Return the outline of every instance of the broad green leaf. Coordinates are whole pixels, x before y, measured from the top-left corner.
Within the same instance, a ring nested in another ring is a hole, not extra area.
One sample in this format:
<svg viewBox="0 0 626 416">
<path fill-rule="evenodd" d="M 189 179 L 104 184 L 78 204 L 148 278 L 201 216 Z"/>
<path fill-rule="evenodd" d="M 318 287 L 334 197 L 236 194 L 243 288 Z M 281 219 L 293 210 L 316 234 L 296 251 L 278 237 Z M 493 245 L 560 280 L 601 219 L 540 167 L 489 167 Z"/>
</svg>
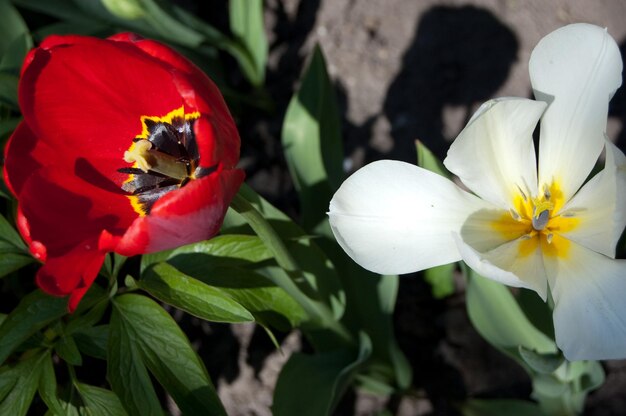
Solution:
<svg viewBox="0 0 626 416">
<path fill-rule="evenodd" d="M 499 399 L 495 400 L 489 400 L 471 399 L 466 401 L 461 405 L 460 409 L 462 416 L 503 416 L 507 415 L 516 416 L 542 416 L 543 413 L 537 404 L 528 401 Z"/>
<path fill-rule="evenodd" d="M 160 404 L 144 362 L 139 341 L 133 323 L 128 321 L 134 317 L 126 316 L 127 310 L 118 308 L 117 300 L 124 300 L 124 297 L 119 297 L 113 303 L 114 307 L 111 315 L 107 354 L 107 377 L 112 388 L 119 398 L 126 412 L 133 416 L 153 416 L 162 415 Z M 155 328 L 159 332 L 164 331 L 164 328 Z"/>
<path fill-rule="evenodd" d="M 415 142 L 417 151 L 417 162 L 418 166 L 448 178 L 451 176 L 441 161 L 420 141 L 418 140 Z"/>
<path fill-rule="evenodd" d="M 193 263 L 195 258 L 202 259 L 200 263 L 204 264 L 208 261 L 214 266 L 221 266 L 240 265 L 251 262 L 256 263 L 271 259 L 272 255 L 262 241 L 258 236 L 246 235 L 228 234 L 215 237 L 210 240 L 197 243 L 181 247 L 172 251 L 168 258 L 190 254 L 185 260 Z M 201 254 L 204 256 L 196 256 L 196 254 Z"/>
<path fill-rule="evenodd" d="M 41 372 L 45 364 L 45 360 L 48 355 L 47 351 L 38 351 L 28 358 L 11 367 L 5 366 L 0 369 L 0 380 L 15 380 L 13 387 L 0 403 L 0 415 L 22 416 L 26 414 L 33 399 L 38 386 Z"/>
<path fill-rule="evenodd" d="M 123 416 L 127 415 L 118 397 L 112 391 L 105 389 L 80 383 L 75 383 L 76 387 L 81 397 L 86 408 L 86 414 L 93 416 Z"/>
<path fill-rule="evenodd" d="M 305 230 L 312 231 L 322 222 L 326 221 L 326 213 L 330 199 L 344 178 L 343 167 L 343 155 L 341 137 L 341 125 L 334 90 L 327 73 L 325 61 L 321 49 L 316 47 L 308 67 L 303 75 L 300 88 L 288 106 L 282 131 L 282 142 L 288 167 L 299 197 L 302 216 L 302 223 Z"/>
<path fill-rule="evenodd" d="M 137 282 L 138 286 L 147 291 L 158 299 L 164 302 L 198 317 L 209 321 L 233 323 L 240 322 L 250 322 L 255 319 L 245 308 L 221 290 L 207 285 L 200 281 L 186 275 L 167 263 L 159 263 L 148 269 L 144 273 L 141 280 Z"/>
<path fill-rule="evenodd" d="M 0 327 L 0 363 L 3 363 L 12 351 L 16 349 L 19 345 L 48 324 L 58 319 L 67 313 L 67 299 L 49 296 L 38 290 L 37 290 L 24 297 L 20 303 L 9 315 L 4 321 Z"/>
<path fill-rule="evenodd" d="M 263 14 L 263 0 L 229 0 L 230 29 L 235 37 L 244 47 L 248 51 L 254 66 L 254 72 L 249 75 L 250 82 L 256 86 L 262 85 L 265 77 L 265 69 L 267 61 L 268 51 L 268 45 L 264 27 Z"/>
<path fill-rule="evenodd" d="M 557 348 L 553 341 L 532 325 L 518 305 L 511 292 L 504 285 L 488 279 L 470 271 L 466 298 L 468 314 L 472 323 L 477 330 L 489 343 L 524 363 L 519 356 L 518 346 L 521 346 L 529 350 L 533 350 L 539 353 L 557 353 Z"/>
<path fill-rule="evenodd" d="M 301 353 L 294 353 L 289 359 L 283 368 L 279 376 L 274 394 L 273 411 L 274 416 L 318 416 L 331 415 L 334 408 L 356 373 L 371 354 L 371 343 L 366 335 L 362 334 L 360 338 L 359 352 L 344 349 L 309 355 Z"/>
<path fill-rule="evenodd" d="M 0 139 L 8 135 L 13 132 L 21 120 L 20 118 L 7 118 L 9 119 L 0 120 Z"/>
<path fill-rule="evenodd" d="M 105 360 L 107 357 L 107 347 L 109 336 L 109 325 L 102 325 L 98 326 L 76 330 L 78 331 L 73 334 L 78 349 L 84 354 L 96 358 Z"/>
<path fill-rule="evenodd" d="M 42 399 L 53 415 L 66 415 L 57 395 L 57 382 L 52 360 L 52 355 L 48 353 L 41 365 L 41 375 L 39 380 L 38 389 L 39 394 Z"/>
<path fill-rule="evenodd" d="M 185 274 L 201 281 L 210 286 L 219 290 L 237 302 L 253 315 L 256 321 L 266 326 L 271 326 L 283 331 L 287 331 L 301 322 L 306 316 L 300 305 L 281 288 L 272 283 L 267 277 L 255 271 L 246 268 L 232 266 L 228 267 L 214 266 L 210 260 L 203 260 L 204 255 L 196 253 L 192 260 L 191 255 L 172 253 L 172 257 L 167 262 Z"/>
<path fill-rule="evenodd" d="M 138 351 L 134 358 L 147 366 L 158 381 L 168 391 L 184 414 L 196 414 L 225 415 L 225 412 L 202 362 L 192 348 L 187 338 L 169 314 L 156 303 L 147 297 L 135 294 L 125 294 L 114 299 L 114 311 L 111 321 L 112 329 L 110 337 L 114 337 L 113 324 L 123 327 L 126 332 L 133 335 L 129 345 Z M 114 385 L 114 389 L 124 404 L 123 392 L 117 391 Z"/>
<path fill-rule="evenodd" d="M 454 281 L 454 271 L 456 267 L 456 263 L 451 263 L 449 264 L 443 265 L 431 268 L 424 271 L 424 279 L 430 284 L 433 297 L 437 299 L 442 299 L 453 294 L 455 290 Z"/>
</svg>

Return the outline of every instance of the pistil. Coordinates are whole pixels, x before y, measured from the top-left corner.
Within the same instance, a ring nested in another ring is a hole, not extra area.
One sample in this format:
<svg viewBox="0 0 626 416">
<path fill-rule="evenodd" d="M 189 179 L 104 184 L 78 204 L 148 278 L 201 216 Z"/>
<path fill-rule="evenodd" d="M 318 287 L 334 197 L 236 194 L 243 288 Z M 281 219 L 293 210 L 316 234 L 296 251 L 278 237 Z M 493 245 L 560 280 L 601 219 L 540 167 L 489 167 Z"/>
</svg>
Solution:
<svg viewBox="0 0 626 416">
<path fill-rule="evenodd" d="M 136 163 L 136 167 L 146 173 L 149 171 L 156 172 L 171 178 L 175 178 L 182 181 L 189 177 L 188 167 L 186 163 L 177 158 L 154 149 L 151 142 L 145 139 L 142 139 L 135 142 L 133 147 L 124 153 L 124 161 L 128 163 Z"/>
</svg>

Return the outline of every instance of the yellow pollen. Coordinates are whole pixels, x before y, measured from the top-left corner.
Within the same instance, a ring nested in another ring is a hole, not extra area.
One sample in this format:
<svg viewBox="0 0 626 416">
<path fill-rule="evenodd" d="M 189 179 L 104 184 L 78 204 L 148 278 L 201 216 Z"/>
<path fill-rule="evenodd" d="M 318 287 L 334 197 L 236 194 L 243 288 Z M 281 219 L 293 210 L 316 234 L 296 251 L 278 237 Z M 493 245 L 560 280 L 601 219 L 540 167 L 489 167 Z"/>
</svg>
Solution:
<svg viewBox="0 0 626 416">
<path fill-rule="evenodd" d="M 147 173 L 152 167 L 148 160 L 150 157 L 149 151 L 152 147 L 151 141 L 145 140 L 140 140 L 134 143 L 128 150 L 124 152 L 123 158 L 126 163 L 136 163 L 136 167 Z"/>
<path fill-rule="evenodd" d="M 550 186 L 543 186 L 543 191 L 537 197 L 530 197 L 518 188 L 516 194 L 513 205 L 509 212 L 505 212 L 497 219 L 491 222 L 491 226 L 502 238 L 504 242 L 518 240 L 518 253 L 520 257 L 527 257 L 540 250 L 544 256 L 567 258 L 569 254 L 570 242 L 563 234 L 576 228 L 581 220 L 570 210 L 563 213 L 559 212 L 565 203 L 562 192 L 557 183 L 553 182 Z"/>
</svg>

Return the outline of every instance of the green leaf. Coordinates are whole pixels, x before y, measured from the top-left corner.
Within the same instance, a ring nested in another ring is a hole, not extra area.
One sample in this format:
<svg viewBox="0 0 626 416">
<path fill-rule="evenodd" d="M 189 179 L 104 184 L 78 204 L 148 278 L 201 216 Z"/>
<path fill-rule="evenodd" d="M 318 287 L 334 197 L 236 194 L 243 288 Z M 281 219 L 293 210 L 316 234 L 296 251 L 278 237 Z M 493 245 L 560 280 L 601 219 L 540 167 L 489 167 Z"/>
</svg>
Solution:
<svg viewBox="0 0 626 416">
<path fill-rule="evenodd" d="M 2 249 L 0 247 L 0 277 L 3 277 L 33 262 L 33 258 L 27 255 L 22 254 L 18 253 L 2 253 Z"/>
<path fill-rule="evenodd" d="M 105 360 L 107 357 L 107 348 L 109 336 L 109 325 L 102 325 L 78 330 L 74 334 L 74 339 L 78 348 L 83 354 L 96 358 Z"/>
<path fill-rule="evenodd" d="M 13 74 L 14 75 L 18 75 L 22 66 L 24 60 L 28 51 L 33 47 L 33 42 L 30 34 L 25 31 L 14 38 L 12 42 L 8 43 L 4 54 L 0 54 L 0 71 Z M 0 0 L 0 5 L 4 0 Z M 2 9 L 1 4 L 0 9 Z"/>
<path fill-rule="evenodd" d="M 451 176 L 441 161 L 420 141 L 418 140 L 414 143 L 416 143 L 417 155 L 417 162 L 418 166 L 448 178 Z"/>
<path fill-rule="evenodd" d="M 82 365 L 82 358 L 74 339 L 71 335 L 64 335 L 58 339 L 55 345 L 55 351 L 59 356 L 61 358 L 68 363 L 75 366 L 78 366 Z"/>
<path fill-rule="evenodd" d="M 17 88 L 19 79 L 18 76 L 12 74 L 0 72 L 0 104 L 4 103 L 5 104 L 15 109 L 19 108 L 17 95 L 18 97 Z"/>
<path fill-rule="evenodd" d="M 226 415 L 202 362 L 192 348 L 187 338 L 169 314 L 156 303 L 147 297 L 135 294 L 125 294 L 114 299 L 114 308 L 111 320 L 112 327 L 109 344 L 116 344 L 115 338 L 121 333 L 132 334 L 124 349 L 136 350 L 138 354 L 133 354 L 133 361 L 137 360 L 139 364 L 147 366 L 155 377 L 174 399 L 184 414 L 197 414 Z M 116 383 L 111 383 L 123 403 L 129 402 L 128 393 L 119 391 L 120 384 L 116 376 Z M 125 351 L 117 351 L 115 355 L 120 355 Z M 136 414 L 127 407 L 130 414 Z M 142 412 L 142 415 L 152 413 Z"/>
<path fill-rule="evenodd" d="M 0 214 L 0 241 L 3 240 L 25 253 L 29 252 L 27 248 L 20 236 L 13 226 Z"/>
<path fill-rule="evenodd" d="M 248 263 L 257 263 L 271 259 L 272 255 L 259 237 L 250 235 L 227 234 L 215 237 L 210 240 L 197 243 L 181 247 L 172 251 L 167 257 L 170 258 L 190 254 L 186 257 L 186 261 L 194 262 L 194 259 L 202 259 L 195 262 L 204 265 L 208 262 L 214 266 L 236 266 Z M 203 254 L 199 257 L 195 254 Z"/>
<path fill-rule="evenodd" d="M 356 373 L 369 357 L 372 351 L 371 343 L 367 335 L 361 334 L 358 353 L 345 349 L 309 355 L 301 353 L 294 353 L 289 359 L 281 371 L 275 389 L 273 405 L 273 415 L 278 416 L 319 416 L 330 415 L 344 392 L 351 382 Z"/>
<path fill-rule="evenodd" d="M 9 315 L 4 321 L 0 327 L 0 363 L 3 363 L 10 354 L 23 342 L 50 323 L 58 319 L 67 313 L 67 299 L 49 296 L 38 290 L 37 290 L 24 297 L 20 303 Z"/>
<path fill-rule="evenodd" d="M 443 265 L 431 268 L 424 271 L 424 279 L 430 284 L 433 297 L 437 299 L 442 299 L 455 293 L 454 278 L 454 273 L 456 266 L 455 262 L 449 264 Z"/>
<path fill-rule="evenodd" d="M 177 308 L 184 310 L 193 315 L 209 321 L 233 323 L 240 322 L 250 322 L 255 319 L 245 308 L 222 291 L 216 288 L 207 285 L 193 278 L 186 275 L 167 263 L 159 263 L 148 269 L 144 273 L 141 280 L 137 282 L 138 286 L 147 291 L 158 299 Z"/>
<path fill-rule="evenodd" d="M 65 413 L 61 403 L 57 395 L 57 382 L 52 360 L 52 356 L 48 352 L 47 356 L 41 365 L 41 376 L 39 380 L 38 389 L 40 396 L 53 415 L 65 415 Z"/>
<path fill-rule="evenodd" d="M 266 277 L 256 272 L 243 267 L 229 266 L 221 267 L 220 258 L 215 258 L 216 262 L 211 258 L 206 260 L 206 256 L 198 253 L 191 255 L 184 253 L 176 254 L 177 250 L 167 262 L 181 272 L 223 292 L 241 305 L 254 316 L 255 321 L 266 326 L 271 326 L 283 331 L 287 331 L 301 322 L 306 316 L 300 305 L 281 288 L 277 286 Z"/>
<path fill-rule="evenodd" d="M 341 287 L 341 281 L 332 263 L 312 238 L 307 234 L 285 214 L 276 208 L 258 194 L 247 185 L 243 184 L 239 191 L 243 198 L 250 202 L 270 223 L 272 227 L 286 243 L 291 253 L 303 270 L 308 284 L 301 287 L 305 291 L 307 286 L 314 287 L 317 293 L 309 293 L 331 307 L 333 315 L 338 319 L 343 315 L 345 306 L 345 295 Z M 229 208 L 222 229 L 222 233 L 252 233 L 242 216 L 234 210 Z M 290 279 L 283 270 L 277 267 L 269 267 L 259 271 L 268 277 L 275 283 L 280 286 L 279 282 L 284 279 Z"/>
<path fill-rule="evenodd" d="M 471 399 L 463 403 L 460 409 L 463 416 L 501 416 L 505 415 L 518 416 L 540 416 L 544 414 L 539 407 L 534 403 L 526 401 L 516 400 L 504 400 L 500 399 L 496 400 L 487 400 Z"/>
<path fill-rule="evenodd" d="M 468 314 L 472 323 L 479 333 L 492 345 L 517 359 L 522 364 L 524 363 L 519 354 L 518 346 L 541 353 L 557 353 L 557 348 L 553 341 L 532 325 L 518 305 L 512 294 L 504 285 L 485 278 L 470 270 L 466 298 Z"/>
<path fill-rule="evenodd" d="M 16 52 L 15 45 L 16 40 L 28 35 L 28 28 L 18 11 L 15 8 L 8 0 L 0 0 L 0 71 L 11 69 L 16 69 L 11 65 L 7 65 L 11 60 L 19 58 L 19 56 L 8 56 Z M 17 68 L 18 70 L 21 65 L 21 61 Z"/>
<path fill-rule="evenodd" d="M 316 47 L 308 67 L 303 75 L 300 88 L 288 106 L 282 131 L 282 142 L 289 170 L 300 199 L 300 205 L 302 213 L 302 224 L 306 230 L 312 231 L 322 222 L 326 220 L 326 212 L 333 193 L 340 185 L 345 176 L 343 172 L 343 150 L 341 138 L 341 125 L 334 90 L 327 73 L 325 61 L 321 49 Z"/>
<path fill-rule="evenodd" d="M 112 391 L 105 389 L 80 383 L 74 383 L 86 407 L 86 413 L 92 416 L 123 416 L 127 415 L 118 397 Z"/>
<path fill-rule="evenodd" d="M 5 366 L 0 369 L 0 380 L 14 380 L 12 389 L 5 396 L 0 403 L 0 415 L 22 416 L 26 415 L 33 399 L 39 383 L 40 375 L 48 355 L 47 351 L 40 351 L 12 367 Z"/>
<path fill-rule="evenodd" d="M 138 0 L 138 2 L 145 13 L 143 17 L 158 34 L 164 38 L 181 45 L 192 47 L 198 47 L 206 38 L 194 29 L 177 20 L 171 4 L 163 1 L 147 0 Z"/>
<path fill-rule="evenodd" d="M 127 412 L 131 415 L 144 416 L 162 415 L 160 404 L 142 357 L 141 347 L 133 325 L 125 315 L 125 310 L 120 311 L 117 307 L 117 302 L 113 302 L 114 306 L 111 317 L 107 353 L 107 377 L 112 388 L 119 398 Z M 165 330 L 162 328 L 156 328 L 159 332 Z M 124 296 L 117 299 L 124 300 Z"/>
<path fill-rule="evenodd" d="M 244 46 L 251 58 L 254 67 L 254 71 L 248 75 L 250 81 L 253 85 L 258 86 L 262 85 L 265 77 L 265 69 L 267 61 L 268 51 L 268 45 L 264 27 L 263 14 L 263 4 L 262 0 L 229 0 L 230 18 L 230 27 L 233 34 L 238 41 Z"/>
<path fill-rule="evenodd" d="M 548 374 L 552 373 L 564 363 L 564 357 L 559 353 L 547 353 L 541 354 L 523 347 L 524 346 L 519 346 L 519 353 L 521 357 L 531 369 L 539 373 Z"/>
</svg>

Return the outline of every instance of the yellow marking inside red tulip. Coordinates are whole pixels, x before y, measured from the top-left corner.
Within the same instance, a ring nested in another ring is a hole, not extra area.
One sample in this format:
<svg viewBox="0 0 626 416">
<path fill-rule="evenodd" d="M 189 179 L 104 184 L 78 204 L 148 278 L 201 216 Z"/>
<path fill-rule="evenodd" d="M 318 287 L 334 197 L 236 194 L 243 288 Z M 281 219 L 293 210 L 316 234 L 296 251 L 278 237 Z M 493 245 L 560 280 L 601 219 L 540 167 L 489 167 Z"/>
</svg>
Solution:
<svg viewBox="0 0 626 416">
<path fill-rule="evenodd" d="M 499 233 L 508 241 L 519 240 L 518 249 L 520 257 L 528 257 L 540 249 L 544 255 L 551 257 L 568 258 L 571 242 L 561 234 L 573 230 L 578 226 L 580 219 L 572 212 L 560 212 L 565 203 L 562 192 L 556 181 L 549 186 L 544 186 L 537 197 L 528 196 L 520 189 L 514 200 L 513 207 L 509 214 L 504 214 L 491 224 L 493 229 Z"/>
<path fill-rule="evenodd" d="M 127 196 L 133 209 L 141 216 L 147 215 L 153 203 L 160 197 L 174 188 L 181 187 L 190 181 L 196 178 L 196 169 L 199 163 L 199 154 L 189 155 L 187 147 L 193 142 L 195 147 L 195 138 L 192 123 L 201 116 L 197 111 L 186 113 L 183 105 L 162 116 L 141 116 L 142 130 L 140 134 L 136 136 L 128 149 L 123 153 L 123 160 L 127 163 L 132 163 L 132 167 L 137 172 L 129 173 L 128 177 L 123 183 L 122 188 L 133 194 Z M 176 151 L 171 153 L 164 145 Z M 159 143 L 159 140 L 168 142 Z"/>
</svg>

